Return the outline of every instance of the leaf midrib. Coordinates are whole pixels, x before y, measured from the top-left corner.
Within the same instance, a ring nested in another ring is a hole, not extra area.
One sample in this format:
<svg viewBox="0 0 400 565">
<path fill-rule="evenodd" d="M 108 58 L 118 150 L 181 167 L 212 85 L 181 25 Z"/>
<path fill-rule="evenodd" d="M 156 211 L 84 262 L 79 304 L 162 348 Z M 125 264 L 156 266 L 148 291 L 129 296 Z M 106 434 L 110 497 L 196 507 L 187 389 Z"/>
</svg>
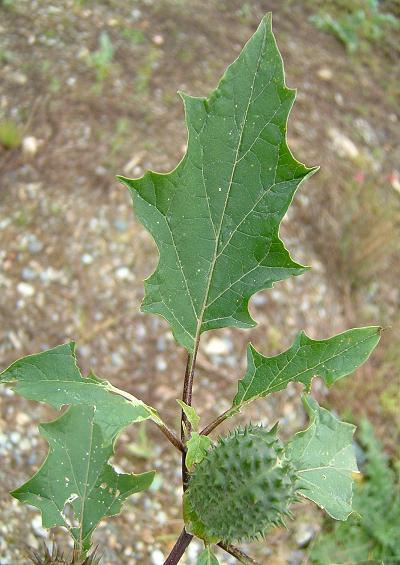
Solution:
<svg viewBox="0 0 400 565">
<path fill-rule="evenodd" d="M 374 336 L 370 335 L 354 344 L 351 345 L 347 348 L 342 350 L 331 357 L 328 358 L 323 361 L 319 361 L 317 364 L 302 371 L 298 373 L 293 377 L 290 377 L 287 381 L 283 381 L 282 385 L 289 383 L 291 381 L 296 381 L 300 376 L 309 371 L 313 371 L 317 369 L 324 363 L 330 362 L 337 357 L 344 354 L 354 348 L 360 345 Z M 292 362 L 298 354 L 300 350 L 305 346 L 299 346 L 299 347 L 292 357 L 277 374 L 269 384 L 267 389 L 261 394 L 256 395 L 244 401 L 241 401 L 237 406 L 241 406 L 253 400 L 266 395 L 272 391 L 273 386 L 277 379 L 282 373 Z M 255 370 L 250 382 L 245 391 L 243 395 L 244 399 L 253 383 L 255 379 L 257 370 Z"/>
<path fill-rule="evenodd" d="M 238 158 L 243 138 L 248 113 L 252 99 L 254 87 L 265 46 L 266 36 L 266 29 L 264 26 L 264 34 L 259 53 L 251 87 L 247 105 L 241 125 L 240 133 L 236 150 L 235 158 L 225 200 L 224 206 L 222 211 L 220 223 L 217 231 L 213 256 L 210 267 L 207 285 L 202 306 L 200 312 L 197 323 L 194 344 L 194 351 L 196 352 L 199 342 L 204 315 L 208 300 L 215 266 L 218 256 L 218 248 L 226 209 L 233 183 L 233 179 L 236 171 L 236 168 L 240 160 Z"/>
</svg>

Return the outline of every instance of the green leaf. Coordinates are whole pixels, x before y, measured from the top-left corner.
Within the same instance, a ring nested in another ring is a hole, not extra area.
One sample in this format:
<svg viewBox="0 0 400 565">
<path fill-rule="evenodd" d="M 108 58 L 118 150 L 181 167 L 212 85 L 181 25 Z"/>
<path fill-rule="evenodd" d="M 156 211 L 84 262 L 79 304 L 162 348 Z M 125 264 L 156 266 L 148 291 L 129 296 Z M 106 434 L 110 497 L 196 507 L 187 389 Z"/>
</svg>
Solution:
<svg viewBox="0 0 400 565">
<path fill-rule="evenodd" d="M 250 401 L 284 389 L 291 381 L 303 383 L 308 390 L 314 376 L 320 376 L 328 387 L 355 370 L 366 361 L 379 341 L 381 332 L 381 328 L 374 326 L 349 330 L 325 340 L 312 340 L 303 331 L 298 334 L 293 344 L 287 351 L 272 357 L 266 357 L 255 350 L 253 346 L 249 344 L 247 354 L 248 364 L 245 376 L 238 384 L 238 391 L 233 401 L 234 412 Z"/>
<path fill-rule="evenodd" d="M 187 152 L 177 167 L 167 175 L 149 171 L 140 179 L 119 178 L 130 190 L 138 219 L 151 233 L 157 245 L 160 257 L 156 270 L 145 283 L 146 294 L 142 306 L 142 311 L 156 313 L 167 319 L 178 342 L 192 352 L 196 347 L 201 333 L 213 329 L 231 326 L 247 328 L 256 325 L 248 311 L 248 301 L 254 293 L 272 286 L 275 282 L 304 272 L 306 268 L 294 262 L 279 237 L 279 225 L 301 181 L 314 172 L 293 158 L 286 141 L 287 118 L 295 98 L 295 91 L 286 87 L 282 60 L 273 35 L 270 13 L 262 21 L 258 29 L 234 63 L 228 67 L 217 88 L 207 99 L 181 94 L 185 108 L 188 137 Z"/>
<path fill-rule="evenodd" d="M 209 448 L 211 444 L 211 440 L 208 436 L 202 435 L 196 432 L 192 432 L 191 438 L 187 441 L 187 450 L 185 462 L 186 462 L 186 466 L 191 470 L 192 466 L 202 461 L 206 455 Z"/>
<path fill-rule="evenodd" d="M 201 553 L 198 557 L 196 565 L 219 565 L 219 562 L 217 558 L 212 551 L 210 547 L 206 547 Z"/>
<path fill-rule="evenodd" d="M 92 375 L 84 379 L 76 363 L 75 347 L 74 343 L 68 343 L 48 350 L 41 353 L 27 356 L 15 362 L 0 374 L 0 382 L 4 383 L 16 381 L 15 391 L 28 399 L 44 402 L 58 409 L 65 405 L 84 405 L 96 407 L 95 418 L 96 423 L 101 426 L 104 435 L 110 442 L 122 428 L 132 423 L 144 420 L 148 418 L 159 420 L 154 410 L 129 394 L 129 400 L 113 392 L 118 390 L 107 382 Z"/>
<path fill-rule="evenodd" d="M 288 454 L 296 468 L 299 478 L 299 490 L 303 496 L 313 501 L 327 512 L 333 518 L 345 521 L 352 511 L 352 474 L 358 471 L 353 444 L 354 426 L 340 421 L 328 411 L 320 407 L 312 397 L 308 396 L 302 399 L 312 421 L 307 429 L 296 434 L 288 445 Z"/>
<path fill-rule="evenodd" d="M 177 403 L 181 406 L 182 410 L 186 416 L 194 431 L 198 431 L 199 428 L 200 418 L 193 407 L 188 405 L 184 402 L 181 400 L 177 399 Z"/>
<path fill-rule="evenodd" d="M 49 452 L 46 460 L 37 473 L 21 487 L 12 492 L 12 496 L 25 503 L 30 504 L 41 510 L 43 527 L 64 526 L 69 530 L 81 551 L 86 552 L 90 547 L 90 535 L 103 517 L 111 516 L 119 512 L 123 503 L 128 496 L 148 488 L 153 481 L 154 471 L 137 475 L 131 474 L 118 474 L 107 462 L 113 453 L 113 446 L 107 440 L 102 429 L 96 421 L 96 408 L 89 406 L 74 406 L 55 421 L 40 426 L 41 431 L 49 444 Z"/>
</svg>

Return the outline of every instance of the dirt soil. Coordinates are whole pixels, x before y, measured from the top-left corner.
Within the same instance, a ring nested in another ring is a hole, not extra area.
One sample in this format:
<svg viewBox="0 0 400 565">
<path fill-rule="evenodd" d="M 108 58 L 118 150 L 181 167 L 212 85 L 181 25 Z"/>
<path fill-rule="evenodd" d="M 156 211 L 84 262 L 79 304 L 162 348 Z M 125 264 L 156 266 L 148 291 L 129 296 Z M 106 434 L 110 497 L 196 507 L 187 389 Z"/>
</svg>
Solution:
<svg viewBox="0 0 400 565">
<path fill-rule="evenodd" d="M 21 127 L 22 143 L 11 149 L 0 146 L 0 357 L 2 369 L 17 358 L 75 339 L 80 366 L 86 374 L 90 369 L 156 407 L 173 429 L 179 426 L 176 398 L 180 397 L 186 355 L 174 342 L 165 320 L 139 313 L 144 278 L 151 273 L 158 259 L 153 241 L 133 216 L 128 192 L 114 180 L 116 174 L 139 176 L 147 169 L 167 171 L 174 167 L 184 152 L 186 137 L 182 105 L 175 91 L 206 96 L 267 11 L 273 12 L 275 34 L 285 62 L 288 85 L 298 89 L 297 101 L 289 122 L 289 143 L 297 158 L 322 170 L 302 187 L 283 225 L 282 236 L 295 259 L 314 268 L 308 275 L 281 283 L 255 296 L 250 307 L 259 325 L 252 331 L 222 330 L 204 336 L 194 390 L 194 402 L 205 424 L 228 407 L 245 366 L 245 350 L 248 340 L 269 356 L 288 347 L 299 328 L 315 338 L 325 338 L 354 324 L 382 324 L 388 327 L 381 348 L 365 366 L 331 393 L 318 382 L 314 383 L 320 401 L 356 422 L 368 415 L 392 454 L 398 432 L 398 357 L 395 345 L 399 332 L 399 236 L 400 194 L 398 134 L 399 54 L 379 46 L 352 58 L 334 37 L 315 29 L 308 19 L 318 9 L 318 2 L 183 0 L 104 1 L 74 0 L 0 2 L 0 119 L 12 119 Z M 132 497 L 122 514 L 100 525 L 95 535 L 106 564 L 162 564 L 181 529 L 179 454 L 150 426 L 127 428 L 118 444 L 115 462 L 124 471 L 157 469 L 158 476 L 150 492 Z M 27 480 L 43 461 L 47 448 L 35 425 L 56 416 L 49 408 L 23 400 L 4 387 L 0 391 L 0 565 L 25 564 L 24 543 L 36 548 L 47 537 L 36 509 L 21 505 L 7 493 Z M 249 544 L 246 549 L 264 564 L 306 564 L 305 540 L 317 536 L 323 515 L 311 505 L 301 503 L 287 529 L 278 529 L 261 544 Z M 286 436 L 305 425 L 306 419 L 299 401 L 298 388 L 294 386 L 252 407 L 251 420 L 272 424 L 280 418 Z M 105 31 L 114 49 L 111 59 L 92 58 Z M 182 563 L 194 564 L 201 544 L 193 542 Z M 220 552 L 221 565 L 236 561 Z M 66 544 L 62 531 L 56 531 L 56 538 Z"/>
</svg>

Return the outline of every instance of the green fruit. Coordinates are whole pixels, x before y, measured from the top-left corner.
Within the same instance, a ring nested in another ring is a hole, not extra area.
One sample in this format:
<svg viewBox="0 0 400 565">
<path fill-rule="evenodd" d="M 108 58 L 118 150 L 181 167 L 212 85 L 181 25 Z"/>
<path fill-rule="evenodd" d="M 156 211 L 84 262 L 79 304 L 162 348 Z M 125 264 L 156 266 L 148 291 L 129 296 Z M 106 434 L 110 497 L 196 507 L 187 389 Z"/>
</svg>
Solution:
<svg viewBox="0 0 400 565">
<path fill-rule="evenodd" d="M 276 426 L 268 432 L 263 426 L 250 426 L 238 428 L 231 434 L 219 441 L 196 467 L 191 477 L 184 498 L 184 513 L 187 529 L 199 537 L 209 542 L 223 541 L 229 543 L 236 541 L 248 540 L 264 535 L 269 528 L 283 523 L 283 517 L 289 515 L 289 507 L 296 499 L 296 485 L 297 477 L 294 467 L 286 456 L 283 444 L 276 436 Z"/>
</svg>

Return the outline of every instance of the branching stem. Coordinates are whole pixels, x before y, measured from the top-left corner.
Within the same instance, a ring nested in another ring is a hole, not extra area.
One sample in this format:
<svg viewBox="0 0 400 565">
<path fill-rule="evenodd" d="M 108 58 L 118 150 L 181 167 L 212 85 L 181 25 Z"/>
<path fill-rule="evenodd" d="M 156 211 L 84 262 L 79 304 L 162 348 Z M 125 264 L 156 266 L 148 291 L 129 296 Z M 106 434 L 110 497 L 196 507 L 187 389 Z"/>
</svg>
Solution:
<svg viewBox="0 0 400 565">
<path fill-rule="evenodd" d="M 223 413 L 219 416 L 212 422 L 205 427 L 201 432 L 202 435 L 209 435 L 213 430 L 231 416 L 231 409 L 229 409 Z"/>
<path fill-rule="evenodd" d="M 184 454 L 186 453 L 186 448 L 184 444 L 180 438 L 171 430 L 164 424 L 156 423 L 157 426 L 160 430 L 170 442 L 173 445 L 180 451 Z"/>
<path fill-rule="evenodd" d="M 259 565 L 261 564 L 250 557 L 238 548 L 232 545 L 221 543 L 219 543 L 218 546 L 225 550 L 228 553 L 233 556 L 241 563 L 242 563 L 246 565 Z"/>
<path fill-rule="evenodd" d="M 199 339 L 197 339 L 193 354 L 188 353 L 188 354 L 185 372 L 182 400 L 187 405 L 191 406 L 194 375 L 195 366 L 198 348 L 199 346 Z M 186 434 L 190 434 L 191 430 L 191 425 L 182 409 L 181 416 L 181 439 L 184 447 L 187 439 Z M 183 489 L 185 492 L 189 479 L 189 472 L 186 466 L 185 460 L 186 456 L 185 450 L 182 454 L 182 477 Z"/>
<path fill-rule="evenodd" d="M 169 555 L 165 561 L 163 565 L 174 565 L 178 564 L 186 549 L 190 543 L 193 538 L 191 534 L 187 533 L 185 529 L 183 529 L 179 537 Z"/>
</svg>

